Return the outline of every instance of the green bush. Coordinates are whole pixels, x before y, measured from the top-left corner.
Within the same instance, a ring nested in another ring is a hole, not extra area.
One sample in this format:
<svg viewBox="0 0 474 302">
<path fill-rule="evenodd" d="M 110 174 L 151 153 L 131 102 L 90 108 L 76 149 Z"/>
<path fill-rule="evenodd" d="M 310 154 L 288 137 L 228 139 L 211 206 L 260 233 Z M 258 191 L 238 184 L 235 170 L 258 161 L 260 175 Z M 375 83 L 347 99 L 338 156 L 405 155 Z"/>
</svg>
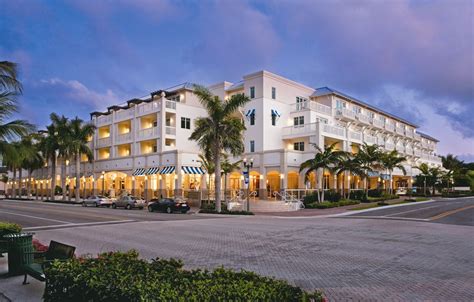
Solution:
<svg viewBox="0 0 474 302">
<path fill-rule="evenodd" d="M 335 191 L 336 190 L 329 190 L 325 192 L 324 197 L 324 201 L 334 202 L 338 202 L 341 198 L 341 194 L 340 193 Z"/>
<path fill-rule="evenodd" d="M 442 197 L 453 198 L 461 197 L 465 197 L 474 196 L 474 192 L 465 192 L 456 191 L 452 192 L 444 192 L 442 193 Z"/>
<path fill-rule="evenodd" d="M 318 198 L 316 193 L 312 193 L 312 194 L 305 195 L 303 199 L 303 202 L 305 206 L 309 204 L 310 204 L 314 203 L 318 201 Z"/>
<path fill-rule="evenodd" d="M 220 214 L 239 215 L 254 215 L 254 213 L 253 212 L 245 211 L 246 210 L 239 211 L 230 211 L 223 207 L 222 209 L 221 207 L 221 212 L 219 213 L 214 209 L 212 208 L 204 208 L 200 209 L 199 213 L 219 214 Z"/>
<path fill-rule="evenodd" d="M 351 191 L 349 195 L 349 199 L 354 200 L 363 200 L 365 198 L 365 194 L 364 190 L 353 190 L 355 191 Z"/>
<path fill-rule="evenodd" d="M 62 192 L 62 188 L 60 186 L 56 185 L 55 190 L 55 195 L 60 195 L 64 192 Z"/>
<path fill-rule="evenodd" d="M 319 203 L 317 202 L 312 203 L 305 205 L 305 208 L 309 209 L 313 208 L 320 209 L 324 209 L 338 207 L 344 206 L 351 205 L 359 204 L 360 202 L 359 201 L 351 200 L 342 200 L 338 202 L 331 202 L 327 201 Z"/>
<path fill-rule="evenodd" d="M 382 197 L 382 196 L 384 193 L 384 191 L 380 189 L 371 189 L 369 190 L 368 191 L 368 196 L 371 197 Z"/>
<path fill-rule="evenodd" d="M 138 258 L 138 252 L 131 251 L 126 253 L 118 252 L 101 254 L 96 258 L 86 258 L 72 259 L 65 262 L 56 261 L 46 269 L 47 280 L 43 300 L 47 302 L 66 301 L 86 301 L 90 302 L 105 301 L 311 301 L 323 301 L 321 292 L 308 293 L 297 287 L 290 285 L 286 282 L 267 277 L 260 276 L 252 272 L 244 271 L 237 272 L 219 267 L 213 271 L 201 270 L 184 271 L 182 262 L 174 259 L 167 260 L 155 259 L 150 262 Z"/>
<path fill-rule="evenodd" d="M 22 227 L 19 225 L 14 223 L 4 222 L 0 222 L 0 238 L 7 234 L 18 233 L 22 231 Z"/>
</svg>

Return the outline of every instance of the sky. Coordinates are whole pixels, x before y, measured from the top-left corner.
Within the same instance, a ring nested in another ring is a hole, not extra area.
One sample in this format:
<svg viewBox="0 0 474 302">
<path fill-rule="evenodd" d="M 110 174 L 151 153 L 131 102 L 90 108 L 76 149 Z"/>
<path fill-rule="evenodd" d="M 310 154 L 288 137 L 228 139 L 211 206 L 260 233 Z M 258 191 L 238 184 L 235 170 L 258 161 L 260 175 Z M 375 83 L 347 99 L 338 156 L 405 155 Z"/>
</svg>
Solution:
<svg viewBox="0 0 474 302">
<path fill-rule="evenodd" d="M 451 153 L 466 161 L 474 161 L 474 0 L 417 1 L 401 0 L 371 1 L 359 0 L 339 1 L 311 0 L 264 1 L 102 0 L 50 0 L 0 0 L 0 59 L 19 63 L 24 92 L 20 99 L 21 109 L 18 115 L 35 123 L 41 128 L 47 125 L 50 112 L 89 119 L 90 112 L 162 89 L 186 82 L 211 84 L 225 80 L 237 83 L 243 75 L 264 69 L 315 88 L 329 86 L 407 119 L 420 126 L 420 130 L 439 139 L 438 154 Z"/>
</svg>

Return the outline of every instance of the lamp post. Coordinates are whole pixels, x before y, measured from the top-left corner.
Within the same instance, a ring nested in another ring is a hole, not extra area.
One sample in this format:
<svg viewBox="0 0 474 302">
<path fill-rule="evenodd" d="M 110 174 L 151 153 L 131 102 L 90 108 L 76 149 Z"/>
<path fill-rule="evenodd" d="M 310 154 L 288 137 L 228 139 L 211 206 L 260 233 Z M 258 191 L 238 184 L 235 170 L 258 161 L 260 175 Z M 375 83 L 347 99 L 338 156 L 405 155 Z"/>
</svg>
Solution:
<svg viewBox="0 0 474 302">
<path fill-rule="evenodd" d="M 250 195 L 249 188 L 250 190 L 249 176 L 250 168 L 254 167 L 253 166 L 253 159 L 252 157 L 248 163 L 247 158 L 244 158 L 243 161 L 243 165 L 246 170 L 245 169 L 246 175 L 244 181 L 245 183 L 246 181 L 247 189 L 247 210 L 249 213 L 250 209 Z"/>
<path fill-rule="evenodd" d="M 102 196 L 105 196 L 105 171 L 102 171 L 102 176 L 101 174 L 102 182 L 102 186 L 103 184 L 102 189 Z"/>
</svg>

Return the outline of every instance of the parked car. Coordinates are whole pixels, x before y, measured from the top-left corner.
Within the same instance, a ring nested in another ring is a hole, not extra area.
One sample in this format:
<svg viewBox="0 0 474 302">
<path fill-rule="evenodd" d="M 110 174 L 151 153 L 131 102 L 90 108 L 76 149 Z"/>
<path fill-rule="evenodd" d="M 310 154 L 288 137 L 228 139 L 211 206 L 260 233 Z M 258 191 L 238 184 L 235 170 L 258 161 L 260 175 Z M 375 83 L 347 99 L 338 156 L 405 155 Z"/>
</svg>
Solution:
<svg viewBox="0 0 474 302">
<path fill-rule="evenodd" d="M 185 213 L 190 210 L 190 208 L 188 204 L 184 201 L 179 201 L 169 198 L 165 198 L 161 199 L 152 199 L 149 204 L 148 207 L 148 211 L 150 212 L 159 211 L 169 213 L 178 212 Z"/>
<path fill-rule="evenodd" d="M 109 207 L 112 205 L 112 201 L 111 199 L 104 196 L 98 195 L 93 195 L 83 200 L 82 204 L 83 206 L 87 206 L 91 205 L 96 207 L 105 206 Z"/>
<path fill-rule="evenodd" d="M 146 201 L 138 197 L 132 196 L 123 196 L 112 202 L 112 208 L 122 207 L 126 209 L 130 209 L 134 208 L 143 209 L 146 203 Z"/>
</svg>

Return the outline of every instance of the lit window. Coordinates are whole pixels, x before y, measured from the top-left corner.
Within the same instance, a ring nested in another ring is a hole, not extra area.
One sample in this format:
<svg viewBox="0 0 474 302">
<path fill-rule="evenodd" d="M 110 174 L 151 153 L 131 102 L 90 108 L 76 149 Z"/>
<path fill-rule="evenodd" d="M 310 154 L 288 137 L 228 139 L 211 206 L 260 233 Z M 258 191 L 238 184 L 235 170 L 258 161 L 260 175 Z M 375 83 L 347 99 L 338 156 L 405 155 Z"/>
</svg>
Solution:
<svg viewBox="0 0 474 302">
<path fill-rule="evenodd" d="M 294 150 L 300 151 L 304 151 L 304 142 L 295 142 L 294 145 Z"/>
</svg>

